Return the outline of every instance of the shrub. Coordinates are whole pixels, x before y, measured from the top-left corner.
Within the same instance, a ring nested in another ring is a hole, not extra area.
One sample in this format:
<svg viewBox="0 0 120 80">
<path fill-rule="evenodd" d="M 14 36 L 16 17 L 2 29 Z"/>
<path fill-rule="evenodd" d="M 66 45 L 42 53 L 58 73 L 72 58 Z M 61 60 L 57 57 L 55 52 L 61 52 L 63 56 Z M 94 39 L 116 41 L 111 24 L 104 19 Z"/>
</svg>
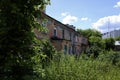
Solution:
<svg viewBox="0 0 120 80">
<path fill-rule="evenodd" d="M 45 68 L 45 72 L 46 74 L 44 80 L 119 80 L 120 78 L 119 74 L 120 72 L 120 68 L 115 66 L 111 64 L 109 64 L 105 61 L 102 61 L 98 59 L 93 59 L 87 58 L 86 60 L 84 55 L 82 56 L 78 59 L 74 58 L 76 57 L 72 55 L 62 55 L 59 61 L 53 60 L 48 67 Z"/>
</svg>

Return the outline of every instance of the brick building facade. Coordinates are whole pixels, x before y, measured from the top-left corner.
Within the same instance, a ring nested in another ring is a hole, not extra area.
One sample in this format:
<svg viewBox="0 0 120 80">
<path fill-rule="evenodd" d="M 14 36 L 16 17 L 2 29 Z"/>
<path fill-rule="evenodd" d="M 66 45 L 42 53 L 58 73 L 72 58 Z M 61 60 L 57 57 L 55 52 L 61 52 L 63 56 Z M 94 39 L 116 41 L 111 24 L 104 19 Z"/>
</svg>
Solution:
<svg viewBox="0 0 120 80">
<path fill-rule="evenodd" d="M 36 28 L 35 31 L 35 33 L 38 38 L 48 38 L 56 49 L 59 51 L 63 51 L 64 53 L 73 54 L 79 55 L 82 51 L 84 51 L 88 44 L 87 42 L 87 38 L 83 37 L 80 33 L 76 32 L 75 27 L 72 25 L 68 25 L 68 24 L 66 25 L 60 22 L 44 13 L 42 13 L 42 17 L 43 15 L 45 19 L 45 22 L 43 22 L 39 20 L 39 21 L 43 26 L 44 27 L 49 31 L 46 33 L 39 32 Z"/>
</svg>

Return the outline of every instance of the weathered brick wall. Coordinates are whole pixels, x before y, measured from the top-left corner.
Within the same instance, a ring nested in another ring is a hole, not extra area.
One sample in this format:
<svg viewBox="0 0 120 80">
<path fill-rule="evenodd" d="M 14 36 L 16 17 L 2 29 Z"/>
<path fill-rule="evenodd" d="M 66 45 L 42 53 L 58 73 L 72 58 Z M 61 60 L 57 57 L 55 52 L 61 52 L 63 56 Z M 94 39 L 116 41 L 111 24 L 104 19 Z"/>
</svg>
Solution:
<svg viewBox="0 0 120 80">
<path fill-rule="evenodd" d="M 71 53 L 80 54 L 80 52 L 81 52 L 83 48 L 82 44 L 87 45 L 87 39 L 75 31 L 75 29 L 63 24 L 60 22 L 56 20 L 45 14 L 42 14 L 45 16 L 46 20 L 46 26 L 45 26 L 48 30 L 49 31 L 45 34 L 42 34 L 36 31 L 35 32 L 37 37 L 41 37 L 40 38 L 45 36 L 49 38 L 51 41 L 54 47 L 59 51 L 65 51 L 65 48 L 66 50 L 67 48 L 66 53 Z M 56 29 L 56 34 L 57 40 L 52 40 L 51 37 L 54 37 L 54 29 Z M 64 33 L 64 37 L 63 35 Z"/>
</svg>

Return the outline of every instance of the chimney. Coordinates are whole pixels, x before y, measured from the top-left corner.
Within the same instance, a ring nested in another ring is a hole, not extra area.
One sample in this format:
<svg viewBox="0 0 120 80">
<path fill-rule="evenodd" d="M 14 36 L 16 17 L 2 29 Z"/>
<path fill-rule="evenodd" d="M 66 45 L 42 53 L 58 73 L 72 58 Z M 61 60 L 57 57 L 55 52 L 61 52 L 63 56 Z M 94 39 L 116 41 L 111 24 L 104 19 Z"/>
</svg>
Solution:
<svg viewBox="0 0 120 80">
<path fill-rule="evenodd" d="M 67 24 L 66 25 L 74 30 L 75 30 L 75 26 Z"/>
</svg>

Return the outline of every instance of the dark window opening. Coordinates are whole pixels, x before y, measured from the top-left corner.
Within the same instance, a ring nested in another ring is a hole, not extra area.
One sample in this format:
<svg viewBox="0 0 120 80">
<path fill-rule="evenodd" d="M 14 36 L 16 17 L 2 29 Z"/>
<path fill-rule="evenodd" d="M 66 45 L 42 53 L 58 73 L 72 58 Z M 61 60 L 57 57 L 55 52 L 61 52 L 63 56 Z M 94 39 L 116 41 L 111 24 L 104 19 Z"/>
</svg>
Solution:
<svg viewBox="0 0 120 80">
<path fill-rule="evenodd" d="M 57 31 L 55 27 L 54 30 L 54 36 L 57 36 Z"/>
<path fill-rule="evenodd" d="M 64 30 L 62 30 L 62 37 L 64 40 Z"/>
<path fill-rule="evenodd" d="M 69 33 L 70 39 L 71 41 L 71 33 Z"/>
</svg>

